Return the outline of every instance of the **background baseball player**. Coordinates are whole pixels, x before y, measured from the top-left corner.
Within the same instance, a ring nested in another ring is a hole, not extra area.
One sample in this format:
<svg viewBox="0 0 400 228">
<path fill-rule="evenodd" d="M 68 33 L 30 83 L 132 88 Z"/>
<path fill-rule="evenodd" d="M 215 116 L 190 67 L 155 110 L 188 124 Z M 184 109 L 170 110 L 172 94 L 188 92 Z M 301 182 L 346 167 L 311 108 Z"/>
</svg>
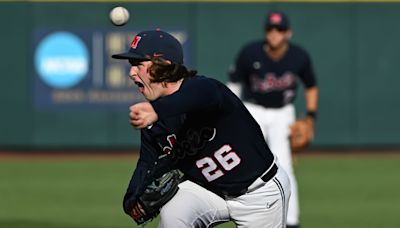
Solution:
<svg viewBox="0 0 400 228">
<path fill-rule="evenodd" d="M 287 201 L 290 195 L 290 184 L 287 175 L 277 162 L 267 145 L 257 123 L 240 100 L 223 84 L 213 79 L 196 75 L 196 71 L 189 71 L 183 64 L 183 55 L 182 48 L 178 41 L 168 33 L 158 30 L 141 32 L 134 39 L 128 52 L 112 56 L 118 59 L 128 59 L 131 65 L 130 76 L 138 86 L 140 91 L 149 102 L 141 102 L 130 107 L 130 118 L 132 126 L 141 129 L 141 140 L 140 158 L 124 199 L 124 211 L 136 220 L 146 213 L 138 199 L 152 180 L 171 169 L 177 168 L 183 172 L 187 180 L 181 184 L 177 193 L 161 210 L 161 218 L 159 227 L 207 227 L 230 219 L 234 221 L 238 227 L 284 227 L 286 223 Z"/>
<path fill-rule="evenodd" d="M 267 142 L 273 153 L 277 155 L 279 161 L 290 177 L 292 194 L 289 204 L 287 227 L 299 227 L 299 209 L 297 185 L 292 166 L 292 162 L 291 149 L 289 140 L 290 130 L 290 125 L 294 123 L 295 119 L 295 112 L 293 104 L 296 95 L 297 81 L 299 78 L 305 86 L 305 94 L 307 109 L 307 121 L 313 132 L 317 109 L 318 91 L 310 58 L 306 51 L 298 46 L 288 42 L 292 35 L 287 16 L 281 12 L 272 12 L 268 14 L 265 26 L 265 39 L 247 44 L 239 53 L 233 68 L 230 70 L 230 82 L 228 82 L 228 86 L 233 92 L 244 100 L 247 108 L 260 125 Z"/>
</svg>

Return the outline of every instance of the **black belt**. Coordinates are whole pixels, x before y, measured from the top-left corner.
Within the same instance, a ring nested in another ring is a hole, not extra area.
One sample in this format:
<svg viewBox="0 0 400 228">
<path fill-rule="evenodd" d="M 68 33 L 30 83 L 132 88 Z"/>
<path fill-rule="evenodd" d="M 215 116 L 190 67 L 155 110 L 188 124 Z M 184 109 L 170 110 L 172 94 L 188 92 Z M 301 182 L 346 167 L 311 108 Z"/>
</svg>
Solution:
<svg viewBox="0 0 400 228">
<path fill-rule="evenodd" d="M 248 191 L 248 188 L 244 188 L 246 189 L 242 189 L 242 190 L 235 193 L 228 193 L 224 191 L 223 191 L 208 189 L 225 199 L 234 198 L 240 196 L 244 194 Z M 262 177 L 260 177 L 264 182 L 268 182 L 270 180 L 276 175 L 278 168 L 279 167 L 275 164 L 267 171 L 269 172 L 265 173 Z"/>
<path fill-rule="evenodd" d="M 278 168 L 276 164 L 274 164 L 267 173 L 266 173 L 260 178 L 265 182 L 267 182 L 275 176 L 277 172 Z"/>
</svg>

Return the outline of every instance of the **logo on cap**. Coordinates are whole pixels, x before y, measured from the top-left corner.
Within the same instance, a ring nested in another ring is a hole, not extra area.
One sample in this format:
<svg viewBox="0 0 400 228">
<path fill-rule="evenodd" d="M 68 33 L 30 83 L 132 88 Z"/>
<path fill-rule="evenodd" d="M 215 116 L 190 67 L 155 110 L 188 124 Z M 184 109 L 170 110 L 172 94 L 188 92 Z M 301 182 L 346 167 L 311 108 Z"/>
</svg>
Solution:
<svg viewBox="0 0 400 228">
<path fill-rule="evenodd" d="M 130 46 L 132 47 L 130 48 L 136 49 L 138 44 L 141 39 L 141 37 L 139 36 L 135 36 Z"/>
<path fill-rule="evenodd" d="M 280 24 L 282 22 L 282 18 L 281 14 L 277 13 L 273 13 L 273 15 L 272 13 L 270 17 L 269 20 L 270 18 L 270 23 L 273 24 Z"/>
</svg>

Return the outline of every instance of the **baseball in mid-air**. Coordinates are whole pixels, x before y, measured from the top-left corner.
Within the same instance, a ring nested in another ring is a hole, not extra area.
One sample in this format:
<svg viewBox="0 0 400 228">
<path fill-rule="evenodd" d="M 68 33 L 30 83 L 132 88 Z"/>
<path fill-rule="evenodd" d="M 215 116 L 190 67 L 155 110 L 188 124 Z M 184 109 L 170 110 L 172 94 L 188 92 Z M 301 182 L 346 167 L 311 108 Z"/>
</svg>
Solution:
<svg viewBox="0 0 400 228">
<path fill-rule="evenodd" d="M 110 12 L 109 16 L 112 23 L 117 26 L 121 26 L 127 23 L 130 17 L 129 12 L 125 7 L 119 6 L 118 7 L 114 7 Z"/>
</svg>

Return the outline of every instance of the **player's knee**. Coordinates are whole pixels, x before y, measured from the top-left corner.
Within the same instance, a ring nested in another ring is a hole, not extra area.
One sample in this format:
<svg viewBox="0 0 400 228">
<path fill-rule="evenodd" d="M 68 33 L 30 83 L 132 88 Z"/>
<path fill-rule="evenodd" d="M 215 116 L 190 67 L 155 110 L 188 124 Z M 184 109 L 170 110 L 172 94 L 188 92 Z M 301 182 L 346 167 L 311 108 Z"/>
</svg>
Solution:
<svg viewBox="0 0 400 228">
<path fill-rule="evenodd" d="M 177 211 L 176 208 L 170 207 L 163 207 L 161 211 L 160 212 L 160 224 L 164 225 L 159 227 L 163 227 L 186 228 L 194 228 L 209 227 L 209 226 L 213 221 L 212 219 L 207 216 L 203 215 L 199 215 L 197 212 L 186 208 L 185 210 Z"/>
<path fill-rule="evenodd" d="M 183 228 L 190 227 L 192 226 L 187 226 L 189 225 L 184 223 L 184 222 L 168 216 L 164 216 L 160 215 L 160 220 L 158 228 L 166 228 L 170 227 Z"/>
<path fill-rule="evenodd" d="M 191 227 L 189 222 L 185 215 L 185 213 L 177 213 L 177 209 L 172 207 L 167 204 L 160 210 L 160 224 L 164 225 L 160 227 Z"/>
</svg>

